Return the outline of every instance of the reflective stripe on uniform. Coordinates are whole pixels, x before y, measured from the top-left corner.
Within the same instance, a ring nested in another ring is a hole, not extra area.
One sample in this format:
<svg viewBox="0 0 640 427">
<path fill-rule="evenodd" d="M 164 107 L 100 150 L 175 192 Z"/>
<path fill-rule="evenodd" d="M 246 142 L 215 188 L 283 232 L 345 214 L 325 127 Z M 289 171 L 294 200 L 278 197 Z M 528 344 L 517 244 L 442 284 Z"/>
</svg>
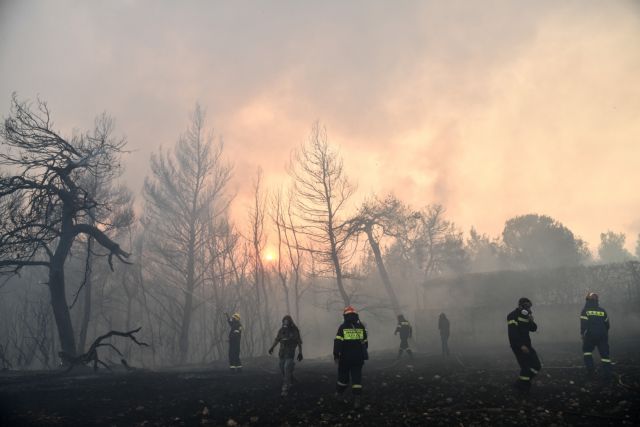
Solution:
<svg viewBox="0 0 640 427">
<path fill-rule="evenodd" d="M 343 329 L 343 334 L 344 340 L 363 340 L 364 338 L 364 329 L 352 328 L 347 328 Z"/>
<path fill-rule="evenodd" d="M 607 358 L 601 358 L 601 362 L 606 363 L 611 363 L 611 360 Z"/>
<path fill-rule="evenodd" d="M 343 340 L 345 339 L 341 336 L 337 335 L 335 339 L 342 340 Z"/>
<path fill-rule="evenodd" d="M 518 324 L 516 320 L 510 320 L 506 323 L 509 325 L 511 324 L 516 325 Z"/>
<path fill-rule="evenodd" d="M 584 352 L 583 355 L 586 356 L 592 356 L 592 352 Z"/>
<path fill-rule="evenodd" d="M 529 381 L 530 379 L 530 377 L 526 376 L 519 376 L 519 380 L 525 381 Z"/>
<path fill-rule="evenodd" d="M 537 374 L 539 371 L 535 369 L 531 368 L 530 367 L 530 371 L 535 374 Z"/>
<path fill-rule="evenodd" d="M 346 387 L 348 384 L 343 383 L 339 381 L 337 381 L 337 385 L 339 386 Z"/>
<path fill-rule="evenodd" d="M 588 320 L 588 317 L 586 316 L 582 316 L 581 314 L 580 319 L 587 320 Z"/>
<path fill-rule="evenodd" d="M 353 384 L 352 387 L 353 389 L 357 389 L 362 388 L 362 385 L 358 384 Z"/>
<path fill-rule="evenodd" d="M 519 318 L 518 316 L 517 321 L 522 322 L 528 323 L 529 321 L 529 319 L 520 317 Z"/>
<path fill-rule="evenodd" d="M 586 312 L 587 317 L 588 316 L 592 316 L 605 317 L 605 312 L 602 311 L 588 310 Z"/>
</svg>

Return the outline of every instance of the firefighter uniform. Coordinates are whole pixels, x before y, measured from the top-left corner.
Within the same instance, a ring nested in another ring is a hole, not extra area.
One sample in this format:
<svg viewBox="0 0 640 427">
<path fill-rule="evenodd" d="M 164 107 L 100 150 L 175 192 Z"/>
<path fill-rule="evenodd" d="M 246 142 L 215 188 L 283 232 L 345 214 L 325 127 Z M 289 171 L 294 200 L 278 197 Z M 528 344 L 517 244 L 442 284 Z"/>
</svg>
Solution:
<svg viewBox="0 0 640 427">
<path fill-rule="evenodd" d="M 231 371 L 235 373 L 241 372 L 242 368 L 242 364 L 240 358 L 240 347 L 242 330 L 243 328 L 240 322 L 240 315 L 237 312 L 227 319 L 230 327 L 229 338 L 229 366 Z"/>
<path fill-rule="evenodd" d="M 516 387 L 521 391 L 528 392 L 531 386 L 531 381 L 538 373 L 541 368 L 541 364 L 536 352 L 532 347 L 529 333 L 537 331 L 537 326 L 531 315 L 531 302 L 525 298 L 521 298 L 518 307 L 507 315 L 508 334 L 510 345 L 520 367 L 520 374 L 516 383 Z"/>
<path fill-rule="evenodd" d="M 398 324 L 395 330 L 394 335 L 399 333 L 401 340 L 397 358 L 399 359 L 405 350 L 411 359 L 412 357 L 412 351 L 409 347 L 408 339 L 412 336 L 412 328 L 409 322 L 405 319 L 403 315 L 398 315 Z"/>
<path fill-rule="evenodd" d="M 611 361 L 609 352 L 608 333 L 610 326 L 610 322 L 606 310 L 599 306 L 598 297 L 595 293 L 588 293 L 585 305 L 581 312 L 580 319 L 580 329 L 583 342 L 582 346 L 584 362 L 588 374 L 592 375 L 594 371 L 593 351 L 597 347 L 601 359 L 603 370 L 606 376 L 610 376 L 611 372 Z"/>
<path fill-rule="evenodd" d="M 368 359 L 368 349 L 367 332 L 364 325 L 360 321 L 358 315 L 352 307 L 347 307 L 344 311 L 344 323 L 340 325 L 335 338 L 333 352 L 334 359 L 338 364 L 338 377 L 336 389 L 337 394 L 341 395 L 348 386 L 351 379 L 352 391 L 354 398 L 354 405 L 359 406 L 359 396 L 362 392 L 362 369 L 364 361 Z"/>
</svg>

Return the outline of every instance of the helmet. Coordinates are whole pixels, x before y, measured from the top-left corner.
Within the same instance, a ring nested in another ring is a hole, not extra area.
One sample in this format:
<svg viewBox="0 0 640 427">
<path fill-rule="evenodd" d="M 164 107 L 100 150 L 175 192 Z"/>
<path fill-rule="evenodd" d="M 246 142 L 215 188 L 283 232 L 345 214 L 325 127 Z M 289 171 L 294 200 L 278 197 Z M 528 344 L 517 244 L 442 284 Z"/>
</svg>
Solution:
<svg viewBox="0 0 640 427">
<path fill-rule="evenodd" d="M 346 307 L 343 312 L 343 315 L 351 314 L 352 313 L 357 314 L 356 310 L 351 306 L 350 305 Z"/>
<path fill-rule="evenodd" d="M 240 314 L 238 313 L 234 313 L 232 316 L 232 318 L 238 320 L 239 322 L 240 318 Z"/>
<path fill-rule="evenodd" d="M 593 292 L 589 292 L 586 296 L 586 300 L 589 301 L 598 301 L 598 296 L 597 294 Z"/>
<path fill-rule="evenodd" d="M 525 297 L 523 297 L 518 300 L 518 305 L 521 306 L 528 303 L 528 304 L 532 305 L 532 304 L 531 300 Z"/>
</svg>

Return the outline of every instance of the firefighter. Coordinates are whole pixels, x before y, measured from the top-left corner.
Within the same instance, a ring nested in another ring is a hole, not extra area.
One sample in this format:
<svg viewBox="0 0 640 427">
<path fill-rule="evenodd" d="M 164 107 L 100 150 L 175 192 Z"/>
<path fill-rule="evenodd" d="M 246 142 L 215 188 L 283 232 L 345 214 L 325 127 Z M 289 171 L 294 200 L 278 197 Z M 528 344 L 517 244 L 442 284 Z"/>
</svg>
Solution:
<svg viewBox="0 0 640 427">
<path fill-rule="evenodd" d="M 444 358 L 449 357 L 448 341 L 450 333 L 450 323 L 444 312 L 439 314 L 438 324 L 441 340 L 442 354 Z"/>
<path fill-rule="evenodd" d="M 333 351 L 334 361 L 338 366 L 338 377 L 336 391 L 336 397 L 341 398 L 351 379 L 354 409 L 360 406 L 360 398 L 362 391 L 362 385 L 361 380 L 364 361 L 368 359 L 368 348 L 367 333 L 365 327 L 360 321 L 359 317 L 356 311 L 353 307 L 349 306 L 344 309 L 343 314 L 344 321 L 340 326 L 334 340 L 334 347 Z"/>
<path fill-rule="evenodd" d="M 240 322 L 240 313 L 235 313 L 230 317 L 226 312 L 225 314 L 230 327 L 229 338 L 229 363 L 230 371 L 234 373 L 240 373 L 242 370 L 242 366 L 240 358 L 240 348 L 241 336 L 243 328 Z"/>
<path fill-rule="evenodd" d="M 531 311 L 532 303 L 529 299 L 524 297 L 519 299 L 517 308 L 508 314 L 507 318 L 508 330 L 508 335 L 511 348 L 521 369 L 519 377 L 515 385 L 516 389 L 524 393 L 529 393 L 532 379 L 536 376 L 541 368 L 540 362 L 536 352 L 532 347 L 529 333 L 537 331 L 537 326 L 535 322 Z"/>
<path fill-rule="evenodd" d="M 412 337 L 412 328 L 409 322 L 405 318 L 402 314 L 397 316 L 398 324 L 395 330 L 394 335 L 400 334 L 400 345 L 397 360 L 402 356 L 403 351 L 406 351 L 411 360 L 413 358 L 412 351 L 409 347 L 408 339 Z"/>
<path fill-rule="evenodd" d="M 588 376 L 593 376 L 594 372 L 594 364 L 592 352 L 597 347 L 600 355 L 604 374 L 608 379 L 611 375 L 611 361 L 609 357 L 609 352 L 608 333 L 610 326 L 609 319 L 606 310 L 599 306 L 599 299 L 597 293 L 589 292 L 586 297 L 585 305 L 581 312 L 580 319 L 580 328 L 583 345 L 582 346 L 584 361 Z"/>
<path fill-rule="evenodd" d="M 303 360 L 302 349 L 302 342 L 299 330 L 290 315 L 285 315 L 282 320 L 282 326 L 279 330 L 273 344 L 267 352 L 271 355 L 277 344 L 280 344 L 279 353 L 279 364 L 283 379 L 283 383 L 281 393 L 281 397 L 286 397 L 293 382 L 293 373 L 295 364 L 294 360 L 296 348 L 299 348 L 297 359 L 299 362 Z"/>
</svg>

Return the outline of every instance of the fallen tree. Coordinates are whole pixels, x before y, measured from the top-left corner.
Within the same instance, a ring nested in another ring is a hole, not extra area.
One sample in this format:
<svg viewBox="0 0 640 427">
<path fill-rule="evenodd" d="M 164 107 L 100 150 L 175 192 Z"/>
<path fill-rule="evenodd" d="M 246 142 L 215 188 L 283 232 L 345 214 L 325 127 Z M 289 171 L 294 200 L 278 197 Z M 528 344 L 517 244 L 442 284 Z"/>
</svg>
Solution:
<svg viewBox="0 0 640 427">
<path fill-rule="evenodd" d="M 111 371 L 111 368 L 98 357 L 98 347 L 109 347 L 116 351 L 121 357 L 120 363 L 128 370 L 132 370 L 124 358 L 123 354 L 112 343 L 103 343 L 103 341 L 113 336 L 127 337 L 140 346 L 150 346 L 146 343 L 140 341 L 133 335 L 141 330 L 141 326 L 137 329 L 125 332 L 116 331 L 112 330 L 105 334 L 96 338 L 86 353 L 76 356 L 70 355 L 62 350 L 58 353 L 64 365 L 68 366 L 65 373 L 70 372 L 74 367 L 79 366 L 86 365 L 93 362 L 93 370 L 97 371 L 99 364 Z"/>
</svg>

